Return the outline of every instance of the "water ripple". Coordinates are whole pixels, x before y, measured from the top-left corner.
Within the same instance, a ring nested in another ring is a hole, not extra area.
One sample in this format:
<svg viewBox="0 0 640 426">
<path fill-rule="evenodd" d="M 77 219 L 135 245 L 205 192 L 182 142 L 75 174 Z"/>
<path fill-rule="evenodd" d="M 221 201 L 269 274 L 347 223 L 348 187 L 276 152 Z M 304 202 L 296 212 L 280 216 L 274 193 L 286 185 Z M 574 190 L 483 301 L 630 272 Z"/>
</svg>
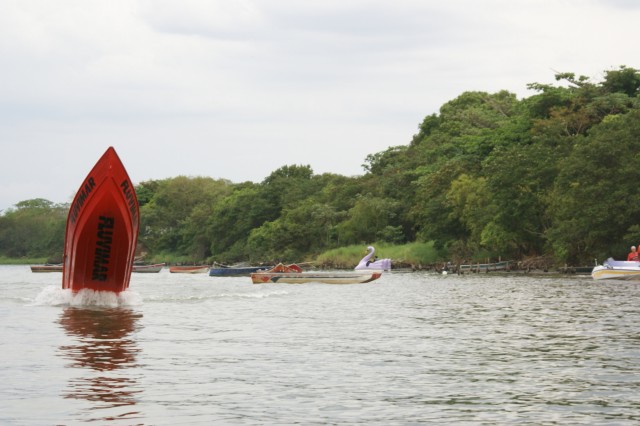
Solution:
<svg viewBox="0 0 640 426">
<path fill-rule="evenodd" d="M 411 425 L 426 424 L 486 425 L 505 424 L 536 425 L 572 424 L 636 425 L 640 419 L 640 285 L 631 283 L 596 283 L 589 279 L 566 277 L 544 278 L 485 274 L 445 277 L 427 274 L 391 273 L 370 284 L 353 286 L 301 285 L 252 285 L 247 279 L 216 279 L 208 277 L 136 277 L 132 287 L 142 302 L 128 307 L 78 307 L 52 304 L 32 305 L 19 300 L 36 297 L 42 284 L 34 282 L 15 290 L 5 285 L 0 312 L 7 325 L 1 333 L 7 368 L 0 372 L 5 389 L 0 395 L 0 423 L 41 424 L 41 418 L 19 401 L 40 395 L 51 423 L 70 424 L 94 420 L 114 424 L 323 424 Z"/>
</svg>

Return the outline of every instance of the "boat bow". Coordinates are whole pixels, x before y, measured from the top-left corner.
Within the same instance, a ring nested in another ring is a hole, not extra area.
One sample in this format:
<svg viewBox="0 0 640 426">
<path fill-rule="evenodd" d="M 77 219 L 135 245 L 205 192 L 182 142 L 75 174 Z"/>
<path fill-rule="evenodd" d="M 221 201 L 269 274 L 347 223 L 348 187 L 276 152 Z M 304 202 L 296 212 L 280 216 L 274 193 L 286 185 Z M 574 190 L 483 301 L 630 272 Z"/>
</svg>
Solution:
<svg viewBox="0 0 640 426">
<path fill-rule="evenodd" d="M 113 147 L 109 147 L 90 172 L 78 190 L 71 205 L 67 220 L 65 237 L 62 287 L 75 292 L 84 289 L 103 291 L 121 292 L 128 288 L 132 270 L 139 226 L 139 209 L 134 187 L 123 165 Z"/>
</svg>

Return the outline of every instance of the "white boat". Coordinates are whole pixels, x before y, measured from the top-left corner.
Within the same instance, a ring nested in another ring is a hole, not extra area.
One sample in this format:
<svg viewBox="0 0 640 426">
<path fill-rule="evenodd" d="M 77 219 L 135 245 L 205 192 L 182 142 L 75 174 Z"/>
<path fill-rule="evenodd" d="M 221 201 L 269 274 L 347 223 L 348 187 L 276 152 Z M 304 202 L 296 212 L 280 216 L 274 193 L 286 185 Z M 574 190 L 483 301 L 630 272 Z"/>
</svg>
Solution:
<svg viewBox="0 0 640 426">
<path fill-rule="evenodd" d="M 375 252 L 375 248 L 372 246 L 368 246 L 367 249 L 368 253 L 358 264 L 354 269 L 359 271 L 364 270 L 370 270 L 387 271 L 391 270 L 391 259 L 387 258 L 383 259 L 376 259 L 374 256 Z"/>
<path fill-rule="evenodd" d="M 383 274 L 379 271 L 357 273 L 351 272 L 312 272 L 290 273 L 278 273 L 260 272 L 251 274 L 253 284 L 272 283 L 278 283 L 299 284 L 315 282 L 329 284 L 350 284 L 365 283 L 373 281 L 379 278 Z"/>
<path fill-rule="evenodd" d="M 594 268 L 591 274 L 594 280 L 604 280 L 608 279 L 627 280 L 640 280 L 640 262 L 634 261 L 619 261 L 609 258 L 601 265 L 594 267 Z"/>
</svg>

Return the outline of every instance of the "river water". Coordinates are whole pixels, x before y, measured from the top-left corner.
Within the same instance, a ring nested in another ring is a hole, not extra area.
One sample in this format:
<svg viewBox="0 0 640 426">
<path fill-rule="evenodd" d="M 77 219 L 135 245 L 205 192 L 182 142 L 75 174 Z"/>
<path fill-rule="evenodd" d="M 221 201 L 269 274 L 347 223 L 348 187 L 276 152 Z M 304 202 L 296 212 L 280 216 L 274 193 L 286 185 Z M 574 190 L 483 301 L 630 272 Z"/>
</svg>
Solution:
<svg viewBox="0 0 640 426">
<path fill-rule="evenodd" d="M 61 273 L 32 274 L 27 266 L 0 266 L 0 350 L 3 356 L 0 372 L 0 424 L 31 425 L 115 424 L 128 425 L 289 425 L 293 424 L 442 425 L 554 425 L 558 424 L 633 425 L 640 424 L 640 283 L 595 282 L 589 277 L 547 277 L 504 275 L 499 273 L 444 276 L 426 273 L 387 273 L 373 283 L 349 285 L 303 284 L 252 285 L 249 278 L 216 278 L 203 274 L 133 274 L 130 289 L 118 299 L 93 294 L 74 298 L 60 287 Z"/>
</svg>

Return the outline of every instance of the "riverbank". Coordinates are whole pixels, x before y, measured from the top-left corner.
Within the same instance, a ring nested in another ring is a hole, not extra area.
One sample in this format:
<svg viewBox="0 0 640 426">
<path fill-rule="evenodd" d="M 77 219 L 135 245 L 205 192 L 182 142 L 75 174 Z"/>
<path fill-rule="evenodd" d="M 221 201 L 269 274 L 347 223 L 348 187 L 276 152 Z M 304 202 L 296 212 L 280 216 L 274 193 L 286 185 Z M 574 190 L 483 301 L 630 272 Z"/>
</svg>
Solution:
<svg viewBox="0 0 640 426">
<path fill-rule="evenodd" d="M 493 259 L 487 256 L 481 260 L 471 259 L 463 261 L 456 265 L 447 252 L 435 248 L 432 242 L 427 243 L 411 243 L 399 245 L 385 244 L 374 244 L 376 257 L 380 259 L 389 258 L 392 262 L 392 270 L 448 272 L 453 273 L 486 273 L 501 272 L 541 274 L 552 273 L 567 275 L 590 274 L 593 266 L 573 266 L 567 265 L 559 266 L 555 265 L 553 259 L 544 256 L 532 257 L 520 260 L 511 260 Z M 306 269 L 330 269 L 349 270 L 354 268 L 367 253 L 366 246 L 362 245 L 352 245 L 329 250 L 314 257 L 303 259 L 275 259 L 249 262 L 253 264 L 297 263 L 303 265 Z M 163 263 L 167 265 L 196 264 L 212 264 L 216 261 L 222 263 L 219 259 L 188 259 L 164 254 L 144 257 L 147 263 Z M 12 258 L 0 257 L 0 265 L 25 265 L 51 263 L 59 263 L 46 258 Z"/>
</svg>

